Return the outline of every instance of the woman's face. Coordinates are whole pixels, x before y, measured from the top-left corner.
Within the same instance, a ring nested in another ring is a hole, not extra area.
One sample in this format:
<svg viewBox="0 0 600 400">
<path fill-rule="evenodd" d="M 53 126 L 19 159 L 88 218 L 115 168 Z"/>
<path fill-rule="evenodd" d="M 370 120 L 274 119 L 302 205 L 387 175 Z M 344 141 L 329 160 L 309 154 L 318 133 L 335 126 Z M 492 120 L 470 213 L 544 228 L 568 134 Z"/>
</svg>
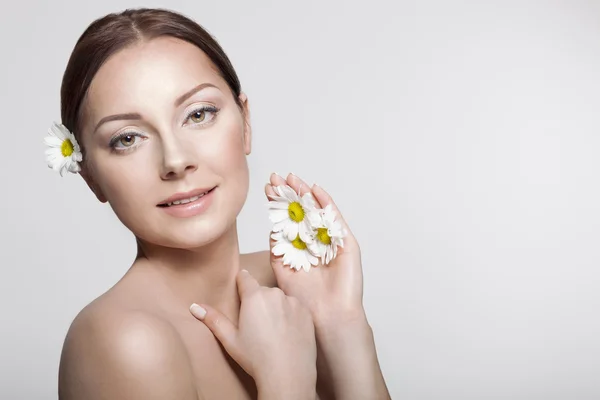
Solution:
<svg viewBox="0 0 600 400">
<path fill-rule="evenodd" d="M 163 37 L 122 50 L 111 57 L 98 71 L 91 84 L 83 106 L 82 143 L 85 149 L 86 163 L 82 174 L 101 201 L 108 201 L 118 217 L 136 236 L 151 243 L 178 248 L 195 248 L 211 242 L 232 226 L 246 199 L 248 188 L 248 169 L 246 157 L 250 152 L 251 134 L 246 96 L 240 95 L 246 113 L 241 112 L 226 82 L 219 76 L 208 57 L 196 46 L 175 38 Z M 185 198 L 186 204 L 172 204 L 173 196 Z M 211 191 L 199 198 L 207 190 Z"/>
</svg>

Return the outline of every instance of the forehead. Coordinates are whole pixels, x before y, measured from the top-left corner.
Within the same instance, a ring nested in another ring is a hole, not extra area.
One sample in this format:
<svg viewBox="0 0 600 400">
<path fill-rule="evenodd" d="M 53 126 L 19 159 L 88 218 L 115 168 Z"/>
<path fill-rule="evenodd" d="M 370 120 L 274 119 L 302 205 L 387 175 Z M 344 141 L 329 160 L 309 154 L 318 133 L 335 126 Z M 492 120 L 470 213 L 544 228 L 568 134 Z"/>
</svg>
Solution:
<svg viewBox="0 0 600 400">
<path fill-rule="evenodd" d="M 203 51 L 191 43 L 173 37 L 160 37 L 149 41 L 137 43 L 114 54 L 102 65 L 90 84 L 85 105 L 87 117 L 99 118 L 98 113 L 124 112 L 124 108 L 131 108 L 131 112 L 149 100 L 156 102 L 164 100 L 170 102 L 199 83 L 209 82 L 215 85 L 223 91 L 228 90 L 225 81 L 221 78 L 212 62 Z"/>
</svg>

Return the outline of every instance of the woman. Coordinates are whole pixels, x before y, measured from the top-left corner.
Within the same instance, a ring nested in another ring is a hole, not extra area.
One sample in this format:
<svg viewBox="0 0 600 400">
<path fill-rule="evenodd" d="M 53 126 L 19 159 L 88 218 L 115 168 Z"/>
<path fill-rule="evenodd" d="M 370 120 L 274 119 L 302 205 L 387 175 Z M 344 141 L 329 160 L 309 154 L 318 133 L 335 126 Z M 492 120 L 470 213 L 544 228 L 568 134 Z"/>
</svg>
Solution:
<svg viewBox="0 0 600 400">
<path fill-rule="evenodd" d="M 82 154 L 70 168 L 80 173 L 100 202 L 108 202 L 124 225 L 136 235 L 139 255 L 124 276 L 108 291 L 84 308 L 73 321 L 64 343 L 59 372 L 59 398 L 64 399 L 276 399 L 343 398 L 364 399 L 389 398 L 377 359 L 373 337 L 362 306 L 362 274 L 359 248 L 348 227 L 344 247 L 329 265 L 312 268 L 309 272 L 293 270 L 268 253 L 239 254 L 236 220 L 249 191 L 247 157 L 251 150 L 251 129 L 248 99 L 241 89 L 236 73 L 218 43 L 196 23 L 179 14 L 161 9 L 137 9 L 108 15 L 92 23 L 77 42 L 66 69 L 61 90 L 61 123 L 73 134 Z M 274 186 L 289 185 L 301 195 L 311 191 L 321 207 L 335 204 L 322 188 L 307 185 L 297 177 L 272 175 L 265 189 L 267 197 L 275 195 Z"/>
</svg>

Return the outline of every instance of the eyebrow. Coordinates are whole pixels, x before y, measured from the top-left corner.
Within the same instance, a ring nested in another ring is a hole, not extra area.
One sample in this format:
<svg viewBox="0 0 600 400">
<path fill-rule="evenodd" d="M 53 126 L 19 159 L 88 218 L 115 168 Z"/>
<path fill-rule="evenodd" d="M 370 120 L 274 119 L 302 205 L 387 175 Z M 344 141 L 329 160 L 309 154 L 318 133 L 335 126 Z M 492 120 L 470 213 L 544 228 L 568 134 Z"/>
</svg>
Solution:
<svg viewBox="0 0 600 400">
<path fill-rule="evenodd" d="M 119 120 L 138 120 L 142 119 L 141 114 L 137 113 L 126 113 L 122 114 L 118 114 L 107 116 L 101 119 L 97 124 L 93 132 L 96 132 L 101 125 L 108 122 Z M 203 83 L 196 86 L 176 99 L 174 103 L 174 107 L 178 107 L 186 100 L 198 92 L 208 87 L 218 88 L 214 85 L 210 83 Z"/>
</svg>

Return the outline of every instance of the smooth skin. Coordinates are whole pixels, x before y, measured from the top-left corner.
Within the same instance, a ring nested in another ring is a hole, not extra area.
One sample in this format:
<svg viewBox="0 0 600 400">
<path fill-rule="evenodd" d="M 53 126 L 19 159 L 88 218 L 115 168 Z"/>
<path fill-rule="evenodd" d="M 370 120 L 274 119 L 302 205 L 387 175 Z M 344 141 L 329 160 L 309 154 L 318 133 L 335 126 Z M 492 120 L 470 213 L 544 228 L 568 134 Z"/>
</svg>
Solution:
<svg viewBox="0 0 600 400">
<path fill-rule="evenodd" d="M 80 141 L 86 152 L 81 174 L 99 201 L 108 203 L 122 223 L 135 235 L 140 251 L 130 268 L 116 284 L 84 308 L 73 321 L 65 339 L 59 369 L 59 399 L 64 400 L 139 400 L 255 399 L 290 398 L 289 387 L 314 399 L 314 367 L 317 371 L 317 398 L 326 397 L 319 387 L 331 388 L 342 396 L 343 380 L 362 379 L 358 374 L 372 367 L 370 330 L 362 323 L 350 324 L 344 333 L 332 328 L 324 316 L 339 309 L 333 306 L 315 311 L 291 279 L 281 281 L 282 290 L 275 290 L 277 267 L 269 265 L 269 253 L 240 254 L 236 221 L 247 195 L 249 178 L 247 158 L 251 151 L 252 133 L 248 97 L 240 93 L 241 110 L 227 85 L 202 50 L 182 40 L 162 36 L 124 49 L 110 57 L 96 73 L 81 109 L 83 117 Z M 175 218 L 157 206 L 174 193 L 215 186 L 211 206 L 202 214 L 189 218 Z M 211 309 L 230 321 L 237 339 L 221 342 L 209 327 Z M 238 273 L 246 268 L 261 288 L 246 296 L 240 290 Z M 195 319 L 188 309 L 193 302 L 208 307 L 208 325 Z M 140 117 L 114 120 L 97 126 L 105 116 L 136 112 Z M 300 346 L 289 346 L 285 334 L 295 330 Z M 211 84 L 176 103 L 182 95 L 204 83 Z M 204 111 L 188 116 L 200 106 L 216 106 L 219 112 Z M 286 311 L 287 318 L 268 319 L 265 315 L 280 315 Z M 312 361 L 314 341 L 317 345 L 317 363 Z M 357 291 L 352 289 L 352 304 L 356 304 Z M 130 137 L 113 140 L 126 131 Z M 296 353 L 302 349 L 307 352 L 306 359 Z M 339 363 L 351 363 L 355 371 Z M 300 365 L 290 363 L 297 357 Z"/>
<path fill-rule="evenodd" d="M 331 204 L 347 234 L 344 240 L 344 247 L 339 249 L 338 256 L 326 266 L 319 264 L 308 272 L 302 270 L 296 271 L 283 264 L 282 257 L 275 256 L 270 252 L 271 265 L 279 287 L 291 299 L 298 300 L 308 311 L 315 326 L 316 338 L 319 350 L 318 374 L 321 382 L 320 391 L 323 397 L 335 399 L 390 399 L 378 360 L 372 331 L 368 323 L 362 301 L 363 297 L 363 278 L 360 248 L 357 241 L 332 198 L 325 190 L 315 184 L 311 187 L 292 173 L 285 179 L 276 174 L 272 174 L 269 183 L 265 187 L 265 193 L 268 199 L 276 195 L 273 186 L 288 185 L 302 196 L 310 192 L 321 209 Z M 206 319 L 201 318 L 234 358 L 242 366 L 250 364 L 246 355 L 241 356 L 237 355 L 242 347 L 237 344 L 244 340 L 233 340 L 234 345 L 227 344 L 239 335 L 230 320 L 220 326 L 214 324 L 214 320 L 227 320 L 216 310 L 211 307 Z M 245 345 L 256 344 L 257 340 L 255 335 L 249 335 Z M 272 325 L 274 321 L 264 315 L 266 325 Z M 290 334 L 290 343 L 301 343 L 295 341 L 294 336 Z M 258 346 L 267 349 L 269 344 L 263 342 Z M 262 351 L 253 358 L 260 360 Z M 270 240 L 271 250 L 275 241 Z M 247 367 L 243 368 L 252 375 Z M 260 364 L 267 365 L 266 361 Z"/>
<path fill-rule="evenodd" d="M 132 266 L 115 285 L 84 308 L 71 324 L 63 346 L 59 370 L 59 398 L 63 400 L 142 400 L 255 399 L 290 394 L 279 386 L 296 375 L 282 367 L 271 371 L 271 366 L 296 355 L 297 349 L 285 345 L 287 338 L 256 320 L 254 332 L 279 351 L 270 352 L 276 359 L 261 359 L 273 379 L 264 381 L 259 378 L 262 364 L 253 369 L 251 376 L 231 358 L 210 330 L 189 313 L 191 303 L 207 304 L 219 309 L 229 320 L 237 324 L 240 319 L 241 302 L 236 278 L 240 269 L 248 269 L 261 286 L 275 286 L 267 253 L 240 254 L 236 220 L 247 196 L 248 184 L 247 158 L 251 150 L 251 129 L 248 97 L 240 93 L 241 110 L 228 87 L 205 54 L 191 43 L 168 37 L 161 37 L 123 49 L 109 58 L 94 77 L 82 108 L 83 117 L 80 141 L 86 152 L 81 174 L 99 201 L 108 202 L 119 219 L 136 237 L 140 250 Z M 211 204 L 205 212 L 191 218 L 178 218 L 165 213 L 159 204 L 175 193 L 214 187 Z M 314 329 L 304 313 L 297 311 L 279 320 L 281 332 L 300 326 L 307 337 L 304 341 L 310 355 L 310 345 L 314 340 Z M 273 311 L 275 315 L 291 308 L 296 311 L 300 307 L 280 294 L 265 296 L 262 312 Z M 315 367 L 311 361 L 304 366 L 308 376 L 300 374 L 296 383 L 304 382 L 308 388 L 315 379 L 311 371 Z M 120 118 L 98 125 L 106 116 L 137 112 L 138 117 Z M 260 303 L 252 299 L 242 310 L 251 317 Z M 216 107 L 219 111 L 197 111 L 202 107 Z"/>
<path fill-rule="evenodd" d="M 242 270 L 236 278 L 241 301 L 240 318 L 236 324 L 218 311 L 207 305 L 200 305 L 200 310 L 193 305 L 191 309 L 192 314 L 203 321 L 232 357 L 257 383 L 259 398 L 288 399 L 316 399 L 316 347 L 314 327 L 310 313 L 296 298 L 287 296 L 278 288 L 269 288 L 261 286 L 246 270 Z"/>
<path fill-rule="evenodd" d="M 267 197 L 276 195 L 272 186 L 288 185 L 302 196 L 310 192 L 321 209 L 331 205 L 347 234 L 344 240 L 344 247 L 339 249 L 337 257 L 325 266 L 321 264 L 307 272 L 302 270 L 296 271 L 282 264 L 282 257 L 271 256 L 271 263 L 279 287 L 288 295 L 298 298 L 302 304 L 308 308 L 313 318 L 316 330 L 319 353 L 318 373 L 328 384 L 324 386 L 329 388 L 329 394 L 338 399 L 389 399 L 390 397 L 379 365 L 372 331 L 368 323 L 363 304 L 363 278 L 360 248 L 356 239 L 336 204 L 328 193 L 318 185 L 311 186 L 293 174 L 289 174 L 287 179 L 272 173 L 270 181 L 265 187 L 265 193 Z M 274 243 L 271 239 L 271 250 Z"/>
</svg>

